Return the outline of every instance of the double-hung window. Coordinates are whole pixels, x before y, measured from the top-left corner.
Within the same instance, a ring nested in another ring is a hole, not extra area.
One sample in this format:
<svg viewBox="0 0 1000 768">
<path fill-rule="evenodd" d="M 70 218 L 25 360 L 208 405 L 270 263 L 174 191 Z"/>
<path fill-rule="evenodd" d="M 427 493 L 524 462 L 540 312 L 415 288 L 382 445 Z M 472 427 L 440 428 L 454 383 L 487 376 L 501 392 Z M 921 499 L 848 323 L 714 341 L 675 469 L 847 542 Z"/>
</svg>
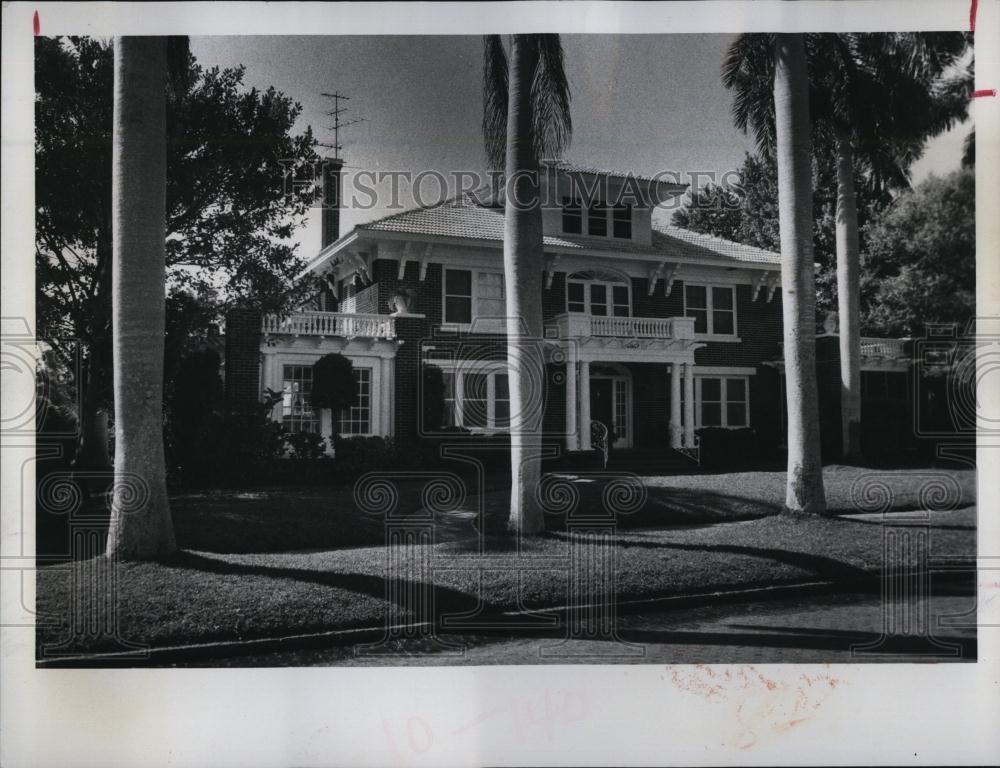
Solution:
<svg viewBox="0 0 1000 768">
<path fill-rule="evenodd" d="M 486 318 L 493 319 L 502 324 L 506 312 L 504 280 L 502 272 L 464 270 L 445 268 L 444 273 L 444 292 L 443 323 L 450 325 L 470 325 L 474 318 Z"/>
<path fill-rule="evenodd" d="M 574 198 L 563 198 L 562 205 L 562 224 L 563 232 L 569 234 L 582 234 L 583 214 L 583 210 L 580 201 Z"/>
<path fill-rule="evenodd" d="M 605 316 L 626 317 L 630 316 L 630 290 L 628 285 L 620 283 L 589 281 L 578 281 L 570 279 L 567 283 L 567 311 L 573 313 L 588 313 L 595 316 Z"/>
<path fill-rule="evenodd" d="M 458 270 L 446 269 L 444 283 L 444 322 L 456 324 L 470 324 L 472 320 L 473 309 L 472 272 L 468 270 Z"/>
<path fill-rule="evenodd" d="M 607 237 L 608 227 L 608 208 L 606 203 L 599 200 L 594 200 L 588 207 L 588 236 Z"/>
<path fill-rule="evenodd" d="M 699 427 L 743 428 L 749 426 L 748 415 L 748 381 L 746 377 L 696 376 L 695 381 L 698 409 L 696 422 Z"/>
<path fill-rule="evenodd" d="M 508 376 L 505 368 L 465 370 L 459 367 L 444 372 L 446 417 L 445 422 L 447 426 L 454 426 L 477 432 L 491 432 L 510 429 L 510 400 Z"/>
<path fill-rule="evenodd" d="M 283 377 L 282 422 L 289 431 L 294 433 L 303 432 L 319 433 L 319 418 L 312 408 L 311 403 L 311 392 L 313 380 L 311 365 L 283 365 Z"/>
<path fill-rule="evenodd" d="M 731 286 L 713 286 L 693 284 L 685 284 L 685 316 L 695 318 L 695 333 L 722 336 L 735 336 L 736 330 L 735 288 Z"/>
<path fill-rule="evenodd" d="M 342 435 L 366 435 L 371 433 L 372 368 L 354 368 L 352 372 L 354 377 L 355 385 L 355 400 L 353 405 L 339 412 L 338 417 L 338 432 Z"/>
<path fill-rule="evenodd" d="M 632 239 L 632 206 L 629 204 L 616 204 L 613 209 L 613 213 L 612 230 L 614 238 L 623 239 Z"/>
</svg>

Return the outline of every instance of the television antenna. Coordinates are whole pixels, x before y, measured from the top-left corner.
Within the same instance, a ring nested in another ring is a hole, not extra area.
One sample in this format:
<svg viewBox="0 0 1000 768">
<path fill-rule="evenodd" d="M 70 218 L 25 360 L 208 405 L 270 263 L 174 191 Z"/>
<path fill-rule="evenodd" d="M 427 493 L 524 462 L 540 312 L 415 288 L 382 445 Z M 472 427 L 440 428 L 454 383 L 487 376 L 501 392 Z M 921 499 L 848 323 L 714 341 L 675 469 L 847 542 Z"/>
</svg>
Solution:
<svg viewBox="0 0 1000 768">
<path fill-rule="evenodd" d="M 348 111 L 347 107 L 341 106 L 341 102 L 349 101 L 350 97 L 336 91 L 331 93 L 323 92 L 321 96 L 333 100 L 333 109 L 327 111 L 326 115 L 333 117 L 333 123 L 327 128 L 333 131 L 333 142 L 317 142 L 317 145 L 333 151 L 333 159 L 341 159 L 340 154 L 343 148 L 339 140 L 340 129 L 367 121 L 366 118 L 361 117 L 345 120 L 340 117 Z"/>
</svg>

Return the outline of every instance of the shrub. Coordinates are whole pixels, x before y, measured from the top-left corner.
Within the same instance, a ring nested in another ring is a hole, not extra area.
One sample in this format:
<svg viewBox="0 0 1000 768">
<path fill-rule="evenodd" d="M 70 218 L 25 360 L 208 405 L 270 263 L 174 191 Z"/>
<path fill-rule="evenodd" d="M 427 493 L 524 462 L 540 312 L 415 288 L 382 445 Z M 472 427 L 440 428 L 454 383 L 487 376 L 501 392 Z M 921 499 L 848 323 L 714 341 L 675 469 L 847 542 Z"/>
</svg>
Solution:
<svg viewBox="0 0 1000 768">
<path fill-rule="evenodd" d="M 325 438 L 320 434 L 308 432 L 298 432 L 294 433 L 286 432 L 285 437 L 285 442 L 290 450 L 290 457 L 297 460 L 308 459 L 320 459 L 325 455 L 327 444 Z"/>
<path fill-rule="evenodd" d="M 701 466 L 712 468 L 727 468 L 751 464 L 758 458 L 757 437 L 755 430 L 749 428 L 737 429 L 728 429 L 712 427 L 697 430 L 700 442 Z"/>
<path fill-rule="evenodd" d="M 311 398 L 312 407 L 316 410 L 323 409 L 330 409 L 336 412 L 355 404 L 356 390 L 352 364 L 349 359 L 339 354 L 328 354 L 316 361 L 312 367 L 313 379 Z"/>
</svg>

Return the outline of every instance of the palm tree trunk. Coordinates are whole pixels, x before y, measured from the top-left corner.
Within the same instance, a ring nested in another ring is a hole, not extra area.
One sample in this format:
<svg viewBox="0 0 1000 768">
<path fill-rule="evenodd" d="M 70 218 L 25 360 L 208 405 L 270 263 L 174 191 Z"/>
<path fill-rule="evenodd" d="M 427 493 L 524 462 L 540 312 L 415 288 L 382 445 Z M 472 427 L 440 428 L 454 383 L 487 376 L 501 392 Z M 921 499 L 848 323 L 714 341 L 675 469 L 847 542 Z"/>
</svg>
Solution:
<svg viewBox="0 0 1000 768">
<path fill-rule="evenodd" d="M 819 513 L 825 510 L 820 443 L 815 357 L 815 286 L 813 253 L 810 125 L 806 57 L 803 38 L 798 34 L 778 34 L 776 38 L 776 67 L 774 83 L 774 99 L 776 123 L 780 234 L 782 261 L 783 314 L 788 432 L 787 482 L 785 510 L 794 513 Z"/>
<path fill-rule="evenodd" d="M 112 185 L 113 239 L 112 296 L 115 415 L 115 482 L 107 554 L 121 560 L 152 558 L 176 550 L 166 489 L 162 405 L 165 309 L 165 249 L 166 133 L 165 129 L 166 39 L 161 37 L 119 37 L 114 44 L 115 55 Z"/>
<path fill-rule="evenodd" d="M 541 475 L 541 421 L 545 375 L 540 343 L 543 336 L 542 313 L 543 231 L 538 184 L 538 164 L 532 134 L 531 82 L 539 60 L 537 49 L 527 37 L 514 35 L 511 40 L 508 69 L 508 96 L 504 249 L 511 428 L 511 454 L 512 480 L 509 528 L 523 534 L 536 534 L 544 528 L 543 512 L 536 497 Z"/>
<path fill-rule="evenodd" d="M 860 301 L 859 250 L 857 210 L 853 173 L 853 155 L 849 138 L 841 132 L 837 138 L 837 200 L 836 223 L 837 278 L 841 388 L 842 448 L 845 459 L 856 461 L 861 459 L 860 434 L 861 402 L 860 391 Z"/>
</svg>

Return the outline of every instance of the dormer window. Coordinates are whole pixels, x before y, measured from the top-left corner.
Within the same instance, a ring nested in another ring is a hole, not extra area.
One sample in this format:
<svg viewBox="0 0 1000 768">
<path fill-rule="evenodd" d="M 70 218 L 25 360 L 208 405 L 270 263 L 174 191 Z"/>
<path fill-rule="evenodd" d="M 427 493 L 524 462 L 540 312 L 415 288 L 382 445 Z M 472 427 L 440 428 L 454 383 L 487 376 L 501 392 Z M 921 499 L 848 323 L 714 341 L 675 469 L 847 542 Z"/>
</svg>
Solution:
<svg viewBox="0 0 1000 768">
<path fill-rule="evenodd" d="M 629 204 L 616 204 L 613 209 L 613 237 L 619 239 L 632 239 L 632 206 Z"/>
<path fill-rule="evenodd" d="M 592 236 L 606 237 L 608 230 L 608 223 L 607 219 L 608 213 L 607 205 L 602 201 L 593 201 L 588 208 L 588 234 Z"/>
<path fill-rule="evenodd" d="M 582 234 L 582 226 L 583 222 L 582 209 L 579 200 L 568 198 L 563 198 L 562 209 L 562 220 L 563 232 L 570 234 Z"/>
</svg>

